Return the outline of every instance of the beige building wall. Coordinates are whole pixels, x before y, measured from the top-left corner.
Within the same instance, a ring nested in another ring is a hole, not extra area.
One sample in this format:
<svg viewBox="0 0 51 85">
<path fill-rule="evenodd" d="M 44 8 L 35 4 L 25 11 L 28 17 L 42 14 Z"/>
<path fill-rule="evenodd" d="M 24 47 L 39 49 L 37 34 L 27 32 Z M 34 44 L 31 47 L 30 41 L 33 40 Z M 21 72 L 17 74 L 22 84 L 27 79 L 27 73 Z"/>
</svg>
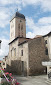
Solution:
<svg viewBox="0 0 51 85">
<path fill-rule="evenodd" d="M 10 42 L 15 39 L 15 18 L 11 21 L 10 22 Z"/>
<path fill-rule="evenodd" d="M 51 60 L 51 37 L 50 35 L 48 39 L 49 43 L 48 42 L 49 45 L 49 57 Z"/>
<path fill-rule="evenodd" d="M 24 62 L 24 75 L 29 75 L 29 52 L 28 47 L 28 43 L 26 43 L 19 46 L 19 57 L 22 59 L 20 60 Z M 21 52 L 23 49 L 23 56 L 21 55 L 22 53 Z M 22 64 L 22 63 L 21 62 L 21 64 Z M 22 68 L 22 67 L 21 66 L 21 68 Z"/>
<path fill-rule="evenodd" d="M 24 41 L 29 39 L 23 38 L 18 38 L 18 39 L 14 41 L 10 44 L 9 45 L 9 53 L 8 57 L 9 57 L 8 61 L 10 66 L 11 66 L 11 60 L 20 60 L 19 53 L 19 48 L 18 44 L 23 42 Z M 16 50 L 16 57 L 15 54 L 15 48 Z M 12 53 L 11 54 L 11 52 L 12 52 Z"/>
<path fill-rule="evenodd" d="M 51 66 L 47 66 L 47 73 L 50 72 L 51 72 Z"/>
<path fill-rule="evenodd" d="M 17 37 L 26 37 L 26 24 L 25 19 L 19 18 L 18 17 L 13 19 L 10 21 L 10 42 L 16 38 Z"/>
<path fill-rule="evenodd" d="M 28 53 L 28 43 L 25 44 L 23 44 L 23 46 L 21 45 L 21 46 L 18 46 L 19 42 L 25 41 L 25 39 L 24 38 L 19 38 L 13 42 L 9 45 L 9 58 L 8 61 L 9 61 L 9 64 L 8 64 L 12 68 L 11 71 L 14 71 L 15 68 L 17 73 L 18 72 L 17 74 L 19 74 L 19 73 L 22 74 L 21 70 L 22 70 L 22 61 L 24 61 L 24 75 L 28 75 L 28 69 L 29 69 L 28 55 L 30 54 Z M 21 50 L 23 50 L 23 56 L 21 56 Z M 15 49 L 16 49 L 16 55 L 15 55 Z M 13 64 L 15 64 L 13 65 Z M 20 63 L 19 63 L 20 62 Z M 20 67 L 20 68 L 19 68 Z M 19 71 L 19 72 L 18 71 Z"/>
<path fill-rule="evenodd" d="M 16 42 L 10 44 L 9 47 L 9 58 L 10 60 L 14 60 L 18 59 L 18 40 L 14 41 Z M 16 56 L 14 52 L 14 51 L 16 48 Z"/>
<path fill-rule="evenodd" d="M 44 39 L 45 40 L 44 43 L 47 39 L 47 45 L 45 42 L 47 49 L 48 47 L 48 51 L 49 59 L 51 59 L 51 36 L 45 36 Z"/>
<path fill-rule="evenodd" d="M 15 18 L 15 31 L 16 29 L 15 33 L 15 37 L 18 37 L 16 36 L 21 37 L 26 37 L 26 24 L 25 19 L 19 18 Z M 18 26 L 18 25 L 20 24 L 20 30 Z M 23 28 L 21 30 L 21 26 L 23 25 Z"/>
<path fill-rule="evenodd" d="M 44 40 L 46 40 L 44 42 L 46 46 L 48 49 L 48 42 L 49 44 L 48 37 L 47 35 L 45 38 L 44 36 Z M 45 42 L 47 40 L 47 45 Z"/>
</svg>

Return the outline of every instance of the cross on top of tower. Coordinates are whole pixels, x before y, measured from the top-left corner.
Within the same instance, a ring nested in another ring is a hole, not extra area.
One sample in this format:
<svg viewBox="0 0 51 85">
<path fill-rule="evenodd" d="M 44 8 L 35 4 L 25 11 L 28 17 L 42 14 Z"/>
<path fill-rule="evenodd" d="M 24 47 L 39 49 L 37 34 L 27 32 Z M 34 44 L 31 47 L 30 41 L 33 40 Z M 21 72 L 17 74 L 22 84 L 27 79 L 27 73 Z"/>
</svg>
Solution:
<svg viewBox="0 0 51 85">
<path fill-rule="evenodd" d="M 17 7 L 17 11 L 18 13 L 18 9 Z"/>
</svg>

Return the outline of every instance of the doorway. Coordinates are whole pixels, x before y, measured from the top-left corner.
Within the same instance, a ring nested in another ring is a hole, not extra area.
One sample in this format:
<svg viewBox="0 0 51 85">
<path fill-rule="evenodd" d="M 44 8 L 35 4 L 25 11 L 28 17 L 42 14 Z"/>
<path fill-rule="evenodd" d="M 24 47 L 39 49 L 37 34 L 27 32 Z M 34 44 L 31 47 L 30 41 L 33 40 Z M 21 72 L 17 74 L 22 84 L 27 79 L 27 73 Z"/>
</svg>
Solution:
<svg viewBox="0 0 51 85">
<path fill-rule="evenodd" d="M 47 73 L 47 66 L 46 68 L 46 75 Z"/>
<path fill-rule="evenodd" d="M 24 75 L 24 61 L 22 61 L 22 75 Z"/>
</svg>

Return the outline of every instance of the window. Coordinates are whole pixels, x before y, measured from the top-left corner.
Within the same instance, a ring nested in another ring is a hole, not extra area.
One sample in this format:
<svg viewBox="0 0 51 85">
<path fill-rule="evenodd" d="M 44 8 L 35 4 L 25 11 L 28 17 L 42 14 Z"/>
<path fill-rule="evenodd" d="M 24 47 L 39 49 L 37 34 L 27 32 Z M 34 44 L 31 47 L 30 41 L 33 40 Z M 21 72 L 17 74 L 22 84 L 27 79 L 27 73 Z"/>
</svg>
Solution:
<svg viewBox="0 0 51 85">
<path fill-rule="evenodd" d="M 46 47 L 45 52 L 47 56 L 48 54 L 48 49 Z"/>
<path fill-rule="evenodd" d="M 5 65 L 4 61 L 3 64 L 4 65 Z"/>
<path fill-rule="evenodd" d="M 47 40 L 45 40 L 45 44 L 47 44 Z"/>
<path fill-rule="evenodd" d="M 23 35 L 22 36 L 23 38 Z"/>
<path fill-rule="evenodd" d="M 18 24 L 18 35 L 20 38 L 20 24 Z"/>
<path fill-rule="evenodd" d="M 16 57 L 16 47 L 14 50 L 14 54 Z"/>
<path fill-rule="evenodd" d="M 51 67 L 49 67 L 50 68 L 51 70 Z"/>
<path fill-rule="evenodd" d="M 23 33 L 21 36 L 23 37 Z"/>
<path fill-rule="evenodd" d="M 20 31 L 20 24 L 18 24 L 18 28 Z"/>
<path fill-rule="evenodd" d="M 23 30 L 23 23 L 21 26 L 21 30 Z"/>
<path fill-rule="evenodd" d="M 19 36 L 20 38 L 20 33 Z"/>
<path fill-rule="evenodd" d="M 12 56 L 12 49 L 11 51 L 11 58 Z"/>
<path fill-rule="evenodd" d="M 23 50 L 21 50 L 21 56 L 23 56 Z"/>
</svg>

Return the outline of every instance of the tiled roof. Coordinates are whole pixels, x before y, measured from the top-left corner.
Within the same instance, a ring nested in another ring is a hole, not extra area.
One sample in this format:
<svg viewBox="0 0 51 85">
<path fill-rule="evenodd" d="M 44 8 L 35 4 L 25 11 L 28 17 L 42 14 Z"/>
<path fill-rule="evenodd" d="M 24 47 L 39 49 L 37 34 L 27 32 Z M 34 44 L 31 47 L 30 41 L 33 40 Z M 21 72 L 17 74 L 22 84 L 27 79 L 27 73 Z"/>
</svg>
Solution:
<svg viewBox="0 0 51 85">
<path fill-rule="evenodd" d="M 37 38 L 42 37 L 42 35 L 37 35 L 33 38 Z"/>
</svg>

